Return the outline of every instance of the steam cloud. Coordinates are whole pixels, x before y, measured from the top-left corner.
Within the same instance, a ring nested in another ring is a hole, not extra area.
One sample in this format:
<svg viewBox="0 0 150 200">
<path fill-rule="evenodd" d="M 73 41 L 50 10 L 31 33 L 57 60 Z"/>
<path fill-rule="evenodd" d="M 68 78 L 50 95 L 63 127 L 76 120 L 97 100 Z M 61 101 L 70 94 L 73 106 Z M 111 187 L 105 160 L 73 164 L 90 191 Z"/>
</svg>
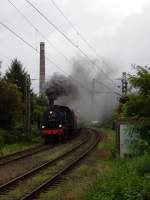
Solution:
<svg viewBox="0 0 150 200">
<path fill-rule="evenodd" d="M 115 75 L 113 71 L 104 66 L 104 63 L 100 63 L 96 60 L 92 61 L 96 64 L 95 68 L 88 60 L 82 58 L 78 58 L 74 60 L 72 67 L 72 71 L 71 75 L 72 79 L 59 74 L 54 74 L 50 80 L 47 84 L 46 94 L 54 93 L 55 91 L 56 97 L 56 104 L 65 105 L 70 107 L 77 112 L 79 112 L 80 118 L 81 118 L 87 121 L 92 121 L 97 120 L 101 122 L 111 116 L 115 107 L 117 103 L 116 99 L 116 95 L 111 91 L 111 88 L 116 90 L 111 82 L 108 78 L 109 75 L 111 78 Z M 94 79 L 100 82 L 95 82 L 94 89 L 93 86 L 93 79 Z M 105 76 L 102 72 L 100 68 L 105 69 Z M 106 87 L 103 84 L 107 85 L 110 89 L 110 90 Z"/>
<path fill-rule="evenodd" d="M 66 96 L 68 97 L 66 98 L 70 98 L 72 96 L 76 96 L 77 98 L 78 94 L 78 89 L 76 85 L 74 84 L 72 80 L 65 76 L 60 74 L 55 73 L 52 77 L 47 83 L 46 85 L 46 89 L 45 92 L 49 99 L 52 95 L 55 100 L 61 97 Z"/>
</svg>

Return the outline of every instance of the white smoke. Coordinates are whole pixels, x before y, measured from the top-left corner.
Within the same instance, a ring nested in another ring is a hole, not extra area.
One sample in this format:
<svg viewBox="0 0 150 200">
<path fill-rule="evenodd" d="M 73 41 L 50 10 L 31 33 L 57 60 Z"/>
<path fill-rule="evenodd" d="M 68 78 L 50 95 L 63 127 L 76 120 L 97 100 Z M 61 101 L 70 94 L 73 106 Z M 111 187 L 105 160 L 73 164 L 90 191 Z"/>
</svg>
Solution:
<svg viewBox="0 0 150 200">
<path fill-rule="evenodd" d="M 59 90 L 63 90 L 67 91 L 67 95 L 59 95 L 55 103 L 62 105 L 66 105 L 70 107 L 77 112 L 78 112 L 81 118 L 87 121 L 92 121 L 96 120 L 101 121 L 111 116 L 115 107 L 117 103 L 117 97 L 113 91 L 117 90 L 113 85 L 109 77 L 113 76 L 112 72 L 104 63 L 100 63 L 95 60 L 91 63 L 87 60 L 82 58 L 78 58 L 73 61 L 71 77 L 64 78 L 64 76 L 56 76 L 55 74 L 49 82 L 50 83 L 55 83 L 55 87 L 57 86 L 61 86 Z M 63 77 L 63 81 L 65 84 L 59 84 L 63 82 L 58 79 Z M 68 83 L 70 83 L 72 89 L 69 91 Z M 105 68 L 105 72 L 101 72 L 101 68 Z M 92 64 L 95 63 L 95 65 Z M 51 86 L 51 84 L 48 85 Z"/>
<path fill-rule="evenodd" d="M 58 99 L 56 103 L 63 105 L 66 105 L 72 108 L 76 111 L 80 113 L 81 118 L 83 118 L 88 121 L 93 121 L 95 120 L 102 121 L 107 118 L 111 116 L 115 107 L 117 103 L 117 97 L 114 91 L 117 90 L 113 84 L 109 77 L 113 77 L 112 70 L 106 68 L 104 73 L 100 69 L 105 67 L 107 66 L 95 60 L 95 65 L 94 65 L 87 60 L 82 58 L 78 58 L 74 60 L 72 68 L 72 72 L 70 77 L 72 80 L 72 84 L 78 88 L 77 90 L 78 92 L 76 97 L 74 94 L 68 96 L 64 96 Z"/>
</svg>

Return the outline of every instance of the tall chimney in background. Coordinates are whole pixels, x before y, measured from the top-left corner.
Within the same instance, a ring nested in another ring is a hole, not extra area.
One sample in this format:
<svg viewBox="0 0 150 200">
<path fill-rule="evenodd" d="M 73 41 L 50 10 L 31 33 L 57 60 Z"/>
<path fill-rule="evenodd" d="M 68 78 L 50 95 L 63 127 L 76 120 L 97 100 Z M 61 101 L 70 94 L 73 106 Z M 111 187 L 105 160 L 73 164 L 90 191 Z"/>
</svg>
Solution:
<svg viewBox="0 0 150 200">
<path fill-rule="evenodd" d="M 42 42 L 40 44 L 40 77 L 39 92 L 41 94 L 43 94 L 44 90 L 45 78 L 45 44 L 46 43 Z"/>
</svg>

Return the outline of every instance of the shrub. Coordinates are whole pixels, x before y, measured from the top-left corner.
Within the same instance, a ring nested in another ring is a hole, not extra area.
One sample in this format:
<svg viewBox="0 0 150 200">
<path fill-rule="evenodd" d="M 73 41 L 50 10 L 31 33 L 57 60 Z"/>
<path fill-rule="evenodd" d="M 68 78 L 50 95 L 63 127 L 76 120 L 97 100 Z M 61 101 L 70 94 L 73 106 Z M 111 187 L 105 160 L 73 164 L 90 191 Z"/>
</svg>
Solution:
<svg viewBox="0 0 150 200">
<path fill-rule="evenodd" d="M 106 175 L 102 177 L 98 178 L 98 179 L 95 184 L 91 186 L 89 191 L 86 193 L 85 198 L 87 200 L 149 200 L 150 198 L 150 176 L 144 176 L 145 174 L 150 172 L 150 167 L 149 169 L 150 163 L 150 157 L 149 159 L 147 155 L 146 156 L 140 157 L 136 159 L 124 161 L 121 161 L 114 166 L 114 169 L 111 175 Z"/>
<path fill-rule="evenodd" d="M 24 128 L 22 123 L 17 123 L 14 127 L 13 129 L 9 130 L 6 131 L 4 137 L 5 144 L 12 144 L 18 142 L 24 141 L 26 137 L 26 135 L 24 131 Z"/>
<path fill-rule="evenodd" d="M 150 175 L 150 157 L 147 153 L 145 156 L 140 158 L 134 163 L 135 167 L 135 173 L 140 176 L 145 176 Z"/>
<path fill-rule="evenodd" d="M 0 129 L 0 152 L 3 147 L 4 145 L 4 138 L 5 130 L 4 129 Z"/>
</svg>

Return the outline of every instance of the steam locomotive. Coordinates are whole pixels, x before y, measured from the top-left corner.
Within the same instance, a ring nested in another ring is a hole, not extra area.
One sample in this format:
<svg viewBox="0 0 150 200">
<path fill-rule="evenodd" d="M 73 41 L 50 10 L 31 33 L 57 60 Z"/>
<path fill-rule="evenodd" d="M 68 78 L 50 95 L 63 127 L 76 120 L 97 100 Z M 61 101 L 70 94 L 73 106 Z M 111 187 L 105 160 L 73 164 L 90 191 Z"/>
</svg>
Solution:
<svg viewBox="0 0 150 200">
<path fill-rule="evenodd" d="M 42 137 L 46 140 L 45 141 L 46 144 L 56 139 L 59 140 L 66 139 L 76 130 L 77 126 L 77 122 L 76 117 L 74 113 L 69 107 L 57 105 L 52 105 L 54 106 L 49 107 L 45 113 L 44 112 L 43 118 L 41 130 Z"/>
</svg>

